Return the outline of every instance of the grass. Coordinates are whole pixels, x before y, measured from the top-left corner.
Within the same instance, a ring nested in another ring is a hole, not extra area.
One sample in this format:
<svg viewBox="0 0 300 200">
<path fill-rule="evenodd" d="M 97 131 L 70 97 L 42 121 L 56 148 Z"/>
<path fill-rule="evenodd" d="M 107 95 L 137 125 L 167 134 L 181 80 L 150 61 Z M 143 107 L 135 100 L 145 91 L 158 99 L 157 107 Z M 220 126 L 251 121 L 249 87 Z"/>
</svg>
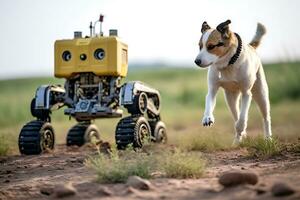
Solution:
<svg viewBox="0 0 300 200">
<path fill-rule="evenodd" d="M 4 136 L 0 135 L 0 156 L 2 156 L 7 155 L 7 154 L 9 150 L 9 145 L 7 141 Z"/>
<path fill-rule="evenodd" d="M 144 178 L 150 178 L 154 174 L 158 173 L 162 174 L 166 177 L 175 178 L 197 178 L 201 177 L 205 168 L 205 162 L 199 154 L 193 153 L 184 152 L 178 149 L 173 150 L 165 149 L 161 149 L 161 151 L 154 151 L 154 153 L 135 152 L 130 149 L 123 152 L 118 152 L 114 149 L 111 154 L 107 155 L 100 153 L 97 156 L 91 157 L 86 161 L 86 165 L 94 169 L 97 174 L 97 178 L 98 182 L 105 183 L 114 183 L 125 182 L 129 176 L 135 175 Z"/>
<path fill-rule="evenodd" d="M 200 136 L 196 137 L 195 138 L 195 134 L 190 134 L 186 133 L 183 137 L 178 138 L 177 142 L 175 142 L 181 149 L 185 149 L 189 151 L 193 151 L 210 152 L 229 149 L 232 148 L 232 141 L 231 137 L 227 134 L 213 133 L 203 133 L 198 135 Z"/>
<path fill-rule="evenodd" d="M 282 148 L 282 144 L 277 140 L 279 139 L 274 138 L 271 140 L 264 139 L 263 137 L 258 137 L 252 138 L 248 137 L 243 140 L 243 142 L 239 145 L 242 147 L 248 148 L 247 149 L 248 151 L 250 156 L 252 157 L 265 158 L 269 158 L 278 155 L 280 155 Z"/>
<path fill-rule="evenodd" d="M 207 128 L 203 128 L 200 122 L 204 111 L 205 97 L 207 90 L 206 75 L 208 71 L 195 68 L 161 68 L 137 70 L 133 71 L 129 67 L 129 74 L 125 81 L 134 80 L 140 80 L 152 86 L 160 91 L 162 98 L 162 119 L 166 124 L 168 129 L 169 143 L 174 144 L 180 148 L 185 150 L 202 151 L 211 152 L 216 150 L 229 149 L 233 139 L 233 121 L 230 112 L 227 108 L 221 91 L 218 93 L 215 114 L 216 121 L 213 127 Z M 271 107 L 271 111 L 273 131 L 280 141 L 287 142 L 294 141 L 299 134 L 300 92 L 299 82 L 300 70 L 299 63 L 281 63 L 264 66 L 270 90 Z M 14 154 L 18 153 L 17 141 L 19 132 L 23 125 L 32 119 L 29 108 L 31 100 L 38 86 L 44 84 L 63 84 L 64 79 L 46 78 L 30 78 L 26 79 L 4 80 L 0 81 L 0 134 L 3 138 L 2 140 L 9 144 L 9 150 L 3 152 Z M 69 128 L 77 122 L 73 119 L 69 120 L 63 113 L 62 109 L 52 114 L 52 123 L 55 129 L 56 135 L 56 140 L 58 144 L 65 143 L 66 134 Z M 115 127 L 120 119 L 102 119 L 96 121 L 101 133 L 101 138 L 109 142 L 114 143 L 114 135 Z M 254 135 L 262 131 L 260 112 L 251 105 L 248 127 L 248 135 Z"/>
<path fill-rule="evenodd" d="M 161 165 L 167 177 L 174 178 L 197 178 L 201 177 L 205 168 L 205 162 L 197 153 L 185 152 L 178 150 L 180 149 L 175 149 L 175 151 L 166 153 L 159 159 L 164 159 L 158 164 Z"/>
<path fill-rule="evenodd" d="M 97 156 L 89 158 L 87 161 L 87 165 L 91 167 L 96 170 L 97 176 L 97 181 L 104 183 L 112 183 L 125 182 L 129 176 L 133 176 L 134 175 L 139 176 L 143 178 L 149 178 L 151 174 L 150 168 L 151 164 L 151 160 L 144 154 L 139 154 L 132 151 L 128 151 L 126 157 L 120 157 L 117 151 L 113 149 L 113 152 L 109 155 L 104 154 L 99 152 Z"/>
</svg>

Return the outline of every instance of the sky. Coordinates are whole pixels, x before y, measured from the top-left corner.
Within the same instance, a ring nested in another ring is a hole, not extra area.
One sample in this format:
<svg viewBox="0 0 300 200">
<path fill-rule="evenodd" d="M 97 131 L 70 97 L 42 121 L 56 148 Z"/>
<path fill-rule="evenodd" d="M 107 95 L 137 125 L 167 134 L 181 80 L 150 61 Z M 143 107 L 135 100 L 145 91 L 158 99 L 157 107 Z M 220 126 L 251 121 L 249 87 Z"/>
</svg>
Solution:
<svg viewBox="0 0 300 200">
<path fill-rule="evenodd" d="M 201 34 L 201 24 L 206 20 L 210 26 L 215 28 L 220 23 L 228 19 L 232 21 L 230 27 L 232 31 L 239 33 L 244 42 L 249 42 L 254 35 L 257 22 L 263 23 L 267 28 L 267 34 L 258 50 L 263 62 L 279 62 L 300 60 L 300 24 L 299 0 L 0 0 L 0 38 L 1 42 L 0 49 L 0 79 L 34 76 L 52 76 L 54 69 L 54 40 L 73 38 L 73 31 L 82 31 L 84 35 L 89 35 L 89 22 L 97 20 L 100 13 L 105 15 L 103 24 L 104 34 L 108 34 L 108 29 L 118 29 L 119 35 L 129 46 L 129 63 L 164 63 L 172 65 L 195 67 L 194 60 L 198 52 L 198 44 Z"/>
</svg>

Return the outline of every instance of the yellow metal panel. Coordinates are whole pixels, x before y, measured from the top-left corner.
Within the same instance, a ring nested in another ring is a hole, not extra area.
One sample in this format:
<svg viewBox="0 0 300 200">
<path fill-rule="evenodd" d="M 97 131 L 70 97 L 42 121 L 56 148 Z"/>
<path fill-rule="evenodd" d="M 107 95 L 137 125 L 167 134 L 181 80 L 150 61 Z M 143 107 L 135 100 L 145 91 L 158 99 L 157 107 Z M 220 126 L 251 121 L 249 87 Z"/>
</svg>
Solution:
<svg viewBox="0 0 300 200">
<path fill-rule="evenodd" d="M 69 78 L 76 74 L 81 73 L 91 72 L 99 76 L 119 76 L 124 77 L 127 75 L 128 65 L 128 57 L 127 53 L 128 49 L 127 45 L 121 42 L 119 38 L 114 36 L 112 37 L 104 37 L 82 38 L 78 38 L 70 40 L 59 40 L 55 42 L 55 76 L 58 77 Z M 105 54 L 104 58 L 101 60 L 96 59 L 94 55 L 97 49 L 103 49 Z M 71 54 L 71 58 L 69 61 L 65 61 L 62 56 L 65 51 L 69 51 Z M 80 59 L 81 56 L 85 57 L 85 59 Z"/>
</svg>

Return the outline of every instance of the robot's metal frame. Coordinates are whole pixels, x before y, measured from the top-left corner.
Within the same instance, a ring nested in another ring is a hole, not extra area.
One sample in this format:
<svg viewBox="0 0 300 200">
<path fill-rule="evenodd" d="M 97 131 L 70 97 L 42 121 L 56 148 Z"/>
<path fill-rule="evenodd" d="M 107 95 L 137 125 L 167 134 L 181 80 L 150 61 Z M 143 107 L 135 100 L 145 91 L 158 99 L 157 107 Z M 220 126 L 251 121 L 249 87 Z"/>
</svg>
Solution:
<svg viewBox="0 0 300 200">
<path fill-rule="evenodd" d="M 115 132 L 116 145 L 118 149 L 124 149 L 127 145 L 131 144 L 135 147 L 142 147 L 146 140 L 163 143 L 167 142 L 167 137 L 165 124 L 161 120 L 160 111 L 161 99 L 158 91 L 143 83 L 138 81 L 134 81 L 121 84 L 121 79 L 127 75 L 127 45 L 119 41 L 116 30 L 110 30 L 111 36 L 104 37 L 101 29 L 99 35 L 95 35 L 95 25 L 90 24 L 90 37 L 81 38 L 81 32 L 75 32 L 73 40 L 66 40 L 56 41 L 55 50 L 55 77 L 62 77 L 66 79 L 64 86 L 56 85 L 43 85 L 38 88 L 34 97 L 31 103 L 31 114 L 37 119 L 26 124 L 22 129 L 19 136 L 19 149 L 22 154 L 39 154 L 48 149 L 53 149 L 55 142 L 54 130 L 51 124 L 51 112 L 66 106 L 64 114 L 76 119 L 78 123 L 69 130 L 66 139 L 66 144 L 80 146 L 93 140 L 100 140 L 100 134 L 98 128 L 93 123 L 94 119 L 122 117 L 123 113 L 119 106 L 125 107 L 130 115 L 121 119 L 117 125 Z M 100 27 L 102 28 L 103 15 L 99 17 Z M 79 56 L 77 61 L 72 54 Z M 91 45 L 95 51 L 90 51 Z M 87 45 L 89 50 L 84 50 Z M 70 43 L 75 44 L 70 47 Z M 63 50 L 69 48 L 73 50 Z M 109 57 L 108 53 L 113 54 Z M 104 64 L 106 68 L 103 69 Z"/>
</svg>

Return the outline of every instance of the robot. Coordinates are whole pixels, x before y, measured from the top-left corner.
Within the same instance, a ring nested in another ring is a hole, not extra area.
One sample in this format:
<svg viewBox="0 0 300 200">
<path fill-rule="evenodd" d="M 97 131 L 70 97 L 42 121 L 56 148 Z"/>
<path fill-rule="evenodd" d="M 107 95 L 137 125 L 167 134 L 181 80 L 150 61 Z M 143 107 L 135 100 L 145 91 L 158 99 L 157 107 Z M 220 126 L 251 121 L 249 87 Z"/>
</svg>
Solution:
<svg viewBox="0 0 300 200">
<path fill-rule="evenodd" d="M 90 35 L 83 38 L 81 32 L 74 32 L 74 39 L 58 40 L 55 43 L 55 66 L 54 73 L 56 78 L 65 78 L 64 88 L 60 85 L 43 85 L 37 88 L 35 95 L 31 103 L 31 113 L 36 119 L 24 125 L 20 132 L 18 142 L 20 153 L 25 155 L 38 154 L 42 153 L 48 149 L 54 149 L 55 137 L 54 129 L 51 123 L 51 113 L 65 106 L 64 114 L 77 120 L 77 124 L 67 131 L 66 144 L 68 146 L 74 145 L 81 146 L 87 143 L 100 140 L 100 133 L 96 125 L 93 123 L 95 119 L 104 118 L 121 118 L 124 112 L 120 108 L 122 105 L 128 112 L 129 116 L 122 118 L 118 123 L 115 130 L 115 140 L 118 149 L 123 149 L 130 144 L 137 148 L 141 148 L 145 142 L 150 141 L 160 143 L 165 143 L 167 139 L 166 127 L 160 116 L 161 104 L 161 100 L 160 93 L 155 89 L 139 81 L 134 81 L 121 84 L 121 79 L 126 77 L 128 68 L 128 47 L 118 36 L 118 31 L 114 29 L 109 30 L 109 36 L 104 36 L 102 29 L 103 15 L 100 15 L 100 19 L 90 25 Z M 100 31 L 98 35 L 94 29 L 98 23 L 100 24 Z"/>
</svg>

